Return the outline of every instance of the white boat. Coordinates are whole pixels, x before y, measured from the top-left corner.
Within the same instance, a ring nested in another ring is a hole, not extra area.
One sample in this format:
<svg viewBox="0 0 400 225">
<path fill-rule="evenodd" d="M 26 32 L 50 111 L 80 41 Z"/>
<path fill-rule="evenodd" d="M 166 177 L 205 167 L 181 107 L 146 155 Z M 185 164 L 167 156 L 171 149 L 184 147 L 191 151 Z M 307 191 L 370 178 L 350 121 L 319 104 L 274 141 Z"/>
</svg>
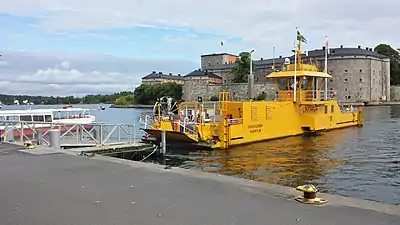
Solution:
<svg viewBox="0 0 400 225">
<path fill-rule="evenodd" d="M 51 128 L 51 123 L 58 125 L 62 125 L 58 128 L 63 132 L 70 129 L 75 125 L 84 125 L 84 129 L 90 129 L 94 126 L 90 124 L 95 123 L 95 116 L 89 114 L 89 109 L 66 107 L 68 108 L 56 109 L 39 109 L 17 110 L 4 110 L 0 111 L 0 136 L 4 134 L 5 127 L 5 123 L 10 122 L 16 122 L 20 121 L 27 122 L 30 126 L 34 126 L 37 131 L 44 133 Z M 28 136 L 32 135 L 33 131 L 29 127 L 24 125 L 24 134 Z M 14 136 L 20 136 L 20 132 L 14 129 Z M 34 122 L 40 122 L 36 124 Z"/>
</svg>

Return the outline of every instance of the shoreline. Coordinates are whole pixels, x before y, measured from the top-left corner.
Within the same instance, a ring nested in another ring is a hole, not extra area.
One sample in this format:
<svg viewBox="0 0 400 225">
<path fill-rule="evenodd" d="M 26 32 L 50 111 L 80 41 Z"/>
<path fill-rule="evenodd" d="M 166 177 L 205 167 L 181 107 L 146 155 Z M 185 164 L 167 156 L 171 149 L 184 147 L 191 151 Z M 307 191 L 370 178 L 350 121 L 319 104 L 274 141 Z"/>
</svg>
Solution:
<svg viewBox="0 0 400 225">
<path fill-rule="evenodd" d="M 400 105 L 400 101 L 389 101 L 387 102 L 371 102 L 364 104 L 366 103 L 357 103 L 359 102 L 352 103 L 342 102 L 343 105 L 363 106 L 365 107 L 372 106 L 393 106 Z M 145 109 L 149 109 L 153 108 L 154 105 L 143 105 L 139 104 L 135 105 L 116 105 L 114 104 L 109 107 L 110 108 L 132 108 Z"/>
<path fill-rule="evenodd" d="M 141 104 L 133 105 L 113 105 L 115 104 L 112 105 L 108 108 L 136 108 L 149 109 L 153 108 L 154 105 L 139 105 Z"/>
</svg>

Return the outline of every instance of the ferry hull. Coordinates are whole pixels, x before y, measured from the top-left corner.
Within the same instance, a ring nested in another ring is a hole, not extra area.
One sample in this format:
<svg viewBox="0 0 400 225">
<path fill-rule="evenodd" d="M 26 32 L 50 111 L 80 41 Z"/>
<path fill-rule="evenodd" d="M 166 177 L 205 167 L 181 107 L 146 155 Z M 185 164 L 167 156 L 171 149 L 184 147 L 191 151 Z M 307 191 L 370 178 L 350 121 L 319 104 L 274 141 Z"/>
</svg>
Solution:
<svg viewBox="0 0 400 225">
<path fill-rule="evenodd" d="M 175 142 L 178 143 L 183 143 L 192 144 L 197 143 L 196 141 L 190 138 L 185 134 L 180 132 L 172 131 L 166 131 L 166 138 L 170 144 L 171 143 Z M 151 129 L 145 129 L 143 130 L 151 136 L 155 141 L 160 142 L 161 140 L 162 131 L 161 130 Z"/>
<path fill-rule="evenodd" d="M 230 147 L 258 142 L 294 136 L 310 134 L 343 128 L 362 125 L 362 110 L 352 112 L 343 110 L 336 100 L 329 100 L 318 102 L 290 102 L 268 101 L 246 102 L 225 102 L 227 111 L 229 115 L 214 124 L 201 122 L 196 124 L 200 140 L 210 144 L 211 148 L 216 149 L 223 149 Z M 160 129 L 144 130 L 158 141 L 161 139 L 161 129 L 167 130 L 167 142 L 175 142 L 191 144 L 195 142 L 185 133 L 173 130 L 170 125 L 172 121 L 162 121 L 159 125 Z"/>
</svg>

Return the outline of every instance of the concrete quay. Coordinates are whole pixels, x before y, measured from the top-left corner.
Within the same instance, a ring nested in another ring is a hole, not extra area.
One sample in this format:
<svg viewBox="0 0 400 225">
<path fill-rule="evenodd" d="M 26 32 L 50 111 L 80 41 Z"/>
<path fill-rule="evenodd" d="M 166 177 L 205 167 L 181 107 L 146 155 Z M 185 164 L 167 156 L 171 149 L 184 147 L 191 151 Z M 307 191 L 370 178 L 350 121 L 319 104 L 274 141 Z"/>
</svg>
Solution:
<svg viewBox="0 0 400 225">
<path fill-rule="evenodd" d="M 1 224 L 55 224 L 59 225 L 68 224 L 86 225 L 91 224 L 103 225 L 120 224 L 157 225 L 155 224 L 183 225 L 200 224 L 215 225 L 234 224 L 240 225 L 267 224 L 319 225 L 346 224 L 357 225 L 400 224 L 400 207 L 373 202 L 325 194 L 319 194 L 329 202 L 319 206 L 302 204 L 294 201 L 295 197 L 302 194 L 291 188 L 250 181 L 237 178 L 176 168 L 165 168 L 164 166 L 130 161 L 102 156 L 87 157 L 77 156 L 75 152 L 67 150 L 45 151 L 38 149 L 22 149 L 22 147 L 0 142 L 0 212 Z"/>
</svg>

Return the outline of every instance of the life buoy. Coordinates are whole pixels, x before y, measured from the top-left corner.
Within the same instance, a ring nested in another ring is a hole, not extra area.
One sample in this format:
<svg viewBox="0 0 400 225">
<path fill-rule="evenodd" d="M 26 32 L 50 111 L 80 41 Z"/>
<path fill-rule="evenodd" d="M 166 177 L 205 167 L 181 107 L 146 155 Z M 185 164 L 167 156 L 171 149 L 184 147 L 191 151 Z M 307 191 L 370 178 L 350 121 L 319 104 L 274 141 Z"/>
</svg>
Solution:
<svg viewBox="0 0 400 225">
<path fill-rule="evenodd" d="M 330 97 L 331 99 L 335 97 L 333 96 L 335 96 L 333 91 L 330 92 Z"/>
</svg>

